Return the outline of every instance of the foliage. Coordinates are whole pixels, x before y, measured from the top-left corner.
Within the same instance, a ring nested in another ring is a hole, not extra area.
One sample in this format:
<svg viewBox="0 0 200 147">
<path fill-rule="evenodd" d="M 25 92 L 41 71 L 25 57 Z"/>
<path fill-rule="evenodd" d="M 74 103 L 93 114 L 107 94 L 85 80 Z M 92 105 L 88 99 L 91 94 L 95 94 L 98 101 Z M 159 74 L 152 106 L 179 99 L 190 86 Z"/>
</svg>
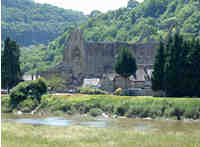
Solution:
<svg viewBox="0 0 200 147">
<path fill-rule="evenodd" d="M 35 99 L 31 99 L 31 97 L 28 97 L 28 98 L 21 102 L 19 104 L 17 107 L 19 109 L 21 110 L 19 111 L 26 112 L 30 112 L 35 109 L 38 105 L 39 104 L 37 100 Z"/>
<path fill-rule="evenodd" d="M 47 84 L 51 91 L 62 91 L 66 89 L 66 86 L 64 82 L 63 84 L 63 79 L 57 75 L 56 74 L 54 75 L 48 80 L 47 79 Z"/>
<path fill-rule="evenodd" d="M 116 72 L 122 76 L 122 77 L 127 78 L 132 75 L 135 75 L 137 68 L 136 62 L 135 58 L 127 48 L 124 48 L 120 50 L 119 54 L 116 59 L 115 70 Z"/>
<path fill-rule="evenodd" d="M 136 73 L 137 68 L 136 61 L 135 57 L 131 54 L 130 50 L 126 48 L 122 48 L 119 53 L 119 54 L 116 59 L 115 68 L 116 73 L 117 73 L 126 79 L 126 89 L 127 87 L 127 78 L 132 75 L 135 75 Z"/>
<path fill-rule="evenodd" d="M 23 47 L 21 50 L 21 58 L 20 56 L 21 66 L 22 72 L 28 74 L 36 74 L 42 71 L 44 71 L 51 67 L 55 66 L 56 64 L 57 63 L 53 62 L 54 60 L 58 62 L 59 61 L 60 61 L 55 54 L 55 52 L 54 50 L 50 50 L 48 51 L 46 46 L 42 45 L 37 45 L 39 46 L 31 46 L 27 48 L 28 47 Z"/>
<path fill-rule="evenodd" d="M 1 95 L 1 112 L 3 113 L 7 113 L 11 111 L 11 109 L 9 103 L 10 99 L 9 95 Z"/>
<path fill-rule="evenodd" d="M 72 26 L 76 26 L 81 22 L 87 20 L 87 16 L 86 16 L 81 12 L 71 10 L 67 10 L 60 8 L 47 4 L 39 4 L 29 0 L 7 0 L 2 2 L 2 37 L 4 40 L 7 35 L 11 37 L 11 39 L 17 40 L 18 43 L 23 46 L 27 46 L 35 44 L 48 44 L 48 42 L 52 41 L 58 37 L 62 33 L 68 29 Z"/>
<path fill-rule="evenodd" d="M 65 42 L 69 35 L 70 31 L 67 31 L 59 37 L 54 41 L 50 42 L 48 46 L 42 45 L 43 44 L 38 45 L 34 45 L 27 47 L 25 47 L 21 48 L 21 59 L 20 57 L 21 63 L 21 68 L 24 73 L 29 74 L 36 74 L 43 71 L 46 71 L 47 69 L 55 67 L 57 64 L 62 62 L 63 56 L 62 57 L 64 50 Z M 71 28 L 70 30 L 72 30 Z"/>
<path fill-rule="evenodd" d="M 154 118 L 161 117 L 174 118 L 178 119 L 187 118 L 200 119 L 200 103 L 199 99 L 195 98 L 169 98 L 147 97 L 121 96 L 105 95 L 78 95 L 68 96 L 44 95 L 41 102 L 41 107 L 50 110 L 50 112 L 62 111 L 65 112 L 71 112 L 73 109 L 73 112 L 78 112 L 82 114 L 90 112 L 91 109 L 95 109 L 97 108 L 101 110 L 106 113 L 120 115 L 120 116 L 137 117 L 150 117 Z"/>
<path fill-rule="evenodd" d="M 89 114 L 94 117 L 96 117 L 102 114 L 102 110 L 98 108 L 92 108 L 94 109 L 90 109 Z"/>
<path fill-rule="evenodd" d="M 127 8 L 121 8 L 117 10 L 108 12 L 94 17 L 89 17 L 88 21 L 81 23 L 81 30 L 83 30 L 83 35 L 86 40 L 93 41 L 124 41 L 133 43 L 140 42 L 146 42 L 159 39 L 159 36 L 165 36 L 169 29 L 172 25 L 177 23 L 181 29 L 179 31 L 185 35 L 183 36 L 189 38 L 193 35 L 200 38 L 199 27 L 200 12 L 199 9 L 199 1 L 190 0 L 186 1 L 182 0 L 144 0 L 144 1 L 131 9 L 129 4 Z M 130 4 L 133 2 L 130 0 L 129 3 Z"/>
<path fill-rule="evenodd" d="M 70 114 L 78 113 L 82 114 L 90 112 L 93 109 L 100 109 L 102 112 L 114 115 L 114 114 L 123 116 L 132 117 L 143 117 L 141 118 L 147 117 L 156 118 L 160 117 L 171 118 L 181 119 L 185 118 L 194 119 L 200 119 L 200 100 L 197 98 L 168 98 L 150 97 L 144 96 L 146 97 L 123 96 L 105 95 L 84 95 L 76 94 L 71 96 L 67 95 L 46 95 L 42 96 L 42 99 L 40 105 L 40 111 L 47 111 L 51 114 L 55 112 L 62 112 Z M 4 104 L 8 106 L 5 110 L 11 111 L 10 104 L 6 104 L 6 101 L 9 101 L 7 96 L 2 96 L 2 107 L 5 108 Z M 23 109 L 23 107 L 18 107 L 19 109 Z M 26 101 L 25 104 L 30 102 Z"/>
<path fill-rule="evenodd" d="M 41 100 L 41 96 L 47 92 L 47 87 L 46 83 L 44 79 L 41 78 L 33 81 L 28 81 L 19 83 L 16 87 L 11 90 L 10 97 L 10 104 L 13 108 L 17 108 L 19 104 L 19 106 L 26 106 L 26 104 L 36 105 L 36 103 L 39 104 Z M 34 102 L 30 102 L 31 99 Z"/>
<path fill-rule="evenodd" d="M 127 6 L 127 8 L 134 8 L 140 3 L 138 1 L 134 0 L 129 0 Z"/>
<path fill-rule="evenodd" d="M 146 1 L 145 3 L 143 3 L 141 7 L 142 7 L 141 9 L 145 10 L 144 13 L 144 17 L 150 17 L 148 16 L 153 17 L 157 17 L 164 13 L 167 7 L 168 1 L 169 0 L 150 0 Z"/>
<path fill-rule="evenodd" d="M 22 76 L 20 68 L 20 62 L 19 60 L 20 56 L 20 52 L 19 47 L 15 41 L 10 40 L 10 38 L 7 38 L 4 42 L 4 48 L 2 52 L 2 60 L 1 64 L 2 70 L 1 69 L 2 79 L 1 84 L 3 89 L 8 89 L 8 91 L 13 87 L 17 85 L 22 79 Z"/>
<path fill-rule="evenodd" d="M 195 96 L 199 97 L 200 95 L 200 90 L 198 84 L 200 81 L 199 75 L 200 75 L 199 61 L 200 57 L 200 41 L 198 40 L 193 39 L 192 41 L 184 40 L 182 35 L 179 34 L 179 32 L 175 32 L 175 34 L 169 34 L 169 36 L 168 40 L 164 45 L 160 43 L 160 49 L 158 50 L 158 54 L 154 65 L 154 69 L 152 82 L 154 91 L 155 90 L 162 90 L 166 92 L 167 96 L 175 97 L 191 96 Z"/>
<path fill-rule="evenodd" d="M 169 96 L 181 96 L 181 94 L 180 92 L 185 89 L 182 89 L 180 86 L 184 77 L 184 72 L 183 70 L 187 68 L 183 62 L 184 61 L 186 57 L 185 56 L 181 56 L 184 50 L 183 44 L 184 45 L 182 36 L 177 33 L 175 33 L 174 36 L 170 37 L 166 45 L 166 53 L 167 59 L 165 63 L 165 78 L 164 85 L 165 83 L 166 94 Z M 182 96 L 184 96 L 183 94 Z"/>
<path fill-rule="evenodd" d="M 200 59 L 200 39 L 198 40 L 193 40 L 188 44 L 190 49 L 190 52 L 186 55 L 187 63 L 188 67 L 184 73 L 185 82 L 181 84 L 184 84 L 184 86 L 187 86 L 187 93 L 188 94 L 191 96 L 200 96 L 200 89 L 199 85 L 200 79 L 199 74 L 200 76 L 200 63 L 199 65 Z M 189 89 L 188 87 L 189 85 Z"/>
<path fill-rule="evenodd" d="M 164 79 L 165 71 L 164 73 L 165 64 L 165 60 L 164 45 L 163 41 L 160 38 L 160 42 L 159 47 L 157 50 L 157 54 L 155 58 L 154 65 L 154 70 L 152 74 L 152 88 L 154 91 L 163 90 L 164 90 Z"/>
</svg>

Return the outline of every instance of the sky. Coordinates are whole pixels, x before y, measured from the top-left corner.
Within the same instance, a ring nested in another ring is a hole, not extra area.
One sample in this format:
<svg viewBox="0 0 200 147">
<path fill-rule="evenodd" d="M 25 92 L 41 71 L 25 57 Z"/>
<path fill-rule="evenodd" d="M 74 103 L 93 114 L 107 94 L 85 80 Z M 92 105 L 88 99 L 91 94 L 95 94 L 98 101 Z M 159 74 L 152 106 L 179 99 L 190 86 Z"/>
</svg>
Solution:
<svg viewBox="0 0 200 147">
<path fill-rule="evenodd" d="M 102 12 L 107 12 L 109 10 L 113 10 L 117 9 L 121 7 L 126 7 L 128 2 L 128 0 L 34 0 L 35 2 L 40 3 L 46 3 L 54 5 L 62 8 L 76 10 L 81 11 L 85 14 L 90 14 L 90 12 L 94 10 L 98 10 Z M 144 0 L 136 0 L 140 2 Z"/>
</svg>

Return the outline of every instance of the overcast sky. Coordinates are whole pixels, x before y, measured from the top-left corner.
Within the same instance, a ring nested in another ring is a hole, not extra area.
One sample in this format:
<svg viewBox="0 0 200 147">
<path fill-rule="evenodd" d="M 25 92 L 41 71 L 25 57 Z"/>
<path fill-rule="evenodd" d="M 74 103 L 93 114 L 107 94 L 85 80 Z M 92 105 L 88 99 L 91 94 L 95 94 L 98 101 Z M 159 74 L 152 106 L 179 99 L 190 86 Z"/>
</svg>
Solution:
<svg viewBox="0 0 200 147">
<path fill-rule="evenodd" d="M 59 7 L 63 7 L 61 8 L 76 10 L 84 12 L 84 14 L 88 14 L 93 10 L 100 10 L 102 12 L 107 12 L 109 10 L 113 10 L 117 9 L 121 7 L 126 7 L 128 2 L 128 0 L 35 0 L 35 2 L 42 3 L 46 3 L 58 6 Z M 144 1 L 142 0 L 138 0 L 139 2 Z"/>
</svg>

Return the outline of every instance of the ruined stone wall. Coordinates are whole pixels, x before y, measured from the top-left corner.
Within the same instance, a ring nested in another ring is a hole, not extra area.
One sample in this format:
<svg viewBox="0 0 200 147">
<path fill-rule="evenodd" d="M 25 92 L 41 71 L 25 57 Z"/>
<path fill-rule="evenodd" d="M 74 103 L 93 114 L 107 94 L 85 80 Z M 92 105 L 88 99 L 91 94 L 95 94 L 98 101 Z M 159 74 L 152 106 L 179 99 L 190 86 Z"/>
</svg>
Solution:
<svg viewBox="0 0 200 147">
<path fill-rule="evenodd" d="M 98 43 L 86 42 L 84 45 L 85 55 L 86 53 L 87 58 L 86 62 L 87 68 L 87 73 L 90 74 L 100 74 L 104 73 L 113 72 L 114 71 L 114 67 L 115 59 L 117 55 L 120 48 L 125 47 L 129 48 L 132 52 L 132 53 L 136 58 L 137 65 L 138 64 L 146 65 L 150 65 L 153 63 L 153 59 L 155 55 L 155 48 L 156 44 L 155 43 L 141 44 L 137 44 L 119 43 L 120 42 L 112 43 Z"/>
<path fill-rule="evenodd" d="M 71 82 L 65 82 L 68 84 L 82 85 L 81 84 L 84 78 L 101 78 L 103 74 L 108 73 L 114 72 L 114 67 L 115 59 L 118 53 L 120 48 L 125 47 L 129 48 L 132 52 L 135 57 L 136 57 L 136 61 L 139 66 L 137 67 L 144 69 L 144 67 L 151 67 L 156 53 L 157 43 L 153 42 L 148 43 L 144 44 L 131 44 L 123 42 L 88 42 L 83 39 L 80 30 L 74 30 L 71 34 L 66 43 L 64 51 L 64 58 L 63 63 L 59 65 L 61 67 L 50 70 L 49 74 L 56 73 L 62 73 L 60 74 L 65 80 Z"/>
<path fill-rule="evenodd" d="M 68 40 L 67 45 L 65 48 L 64 59 L 64 64 L 71 66 L 72 70 L 72 71 L 76 77 L 101 77 L 102 73 L 107 73 L 114 72 L 114 67 L 115 59 L 118 53 L 120 48 L 125 47 L 129 48 L 132 52 L 135 57 L 136 57 L 136 61 L 138 65 L 149 65 L 153 64 L 153 61 L 156 51 L 155 49 L 157 44 L 153 42 L 152 43 L 142 44 L 130 44 L 122 42 L 90 42 L 86 42 L 82 37 L 82 35 L 80 31 L 76 30 L 76 31 L 72 33 Z"/>
</svg>

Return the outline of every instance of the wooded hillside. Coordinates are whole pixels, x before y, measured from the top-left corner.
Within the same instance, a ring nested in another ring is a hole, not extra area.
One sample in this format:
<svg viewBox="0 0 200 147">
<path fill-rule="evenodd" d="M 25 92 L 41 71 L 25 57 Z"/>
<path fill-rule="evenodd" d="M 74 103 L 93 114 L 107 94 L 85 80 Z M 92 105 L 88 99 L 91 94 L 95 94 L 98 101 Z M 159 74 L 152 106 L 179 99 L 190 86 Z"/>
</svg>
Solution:
<svg viewBox="0 0 200 147">
<path fill-rule="evenodd" d="M 67 10 L 50 5 L 46 4 L 40 4 L 36 3 L 31 0 L 3 0 L 2 3 L 2 39 L 5 40 L 7 34 L 12 40 L 16 40 L 18 44 L 22 46 L 26 46 L 34 44 L 47 44 L 55 39 L 65 31 L 71 26 L 77 25 L 81 22 L 87 20 L 87 18 L 82 12 Z"/>
</svg>

